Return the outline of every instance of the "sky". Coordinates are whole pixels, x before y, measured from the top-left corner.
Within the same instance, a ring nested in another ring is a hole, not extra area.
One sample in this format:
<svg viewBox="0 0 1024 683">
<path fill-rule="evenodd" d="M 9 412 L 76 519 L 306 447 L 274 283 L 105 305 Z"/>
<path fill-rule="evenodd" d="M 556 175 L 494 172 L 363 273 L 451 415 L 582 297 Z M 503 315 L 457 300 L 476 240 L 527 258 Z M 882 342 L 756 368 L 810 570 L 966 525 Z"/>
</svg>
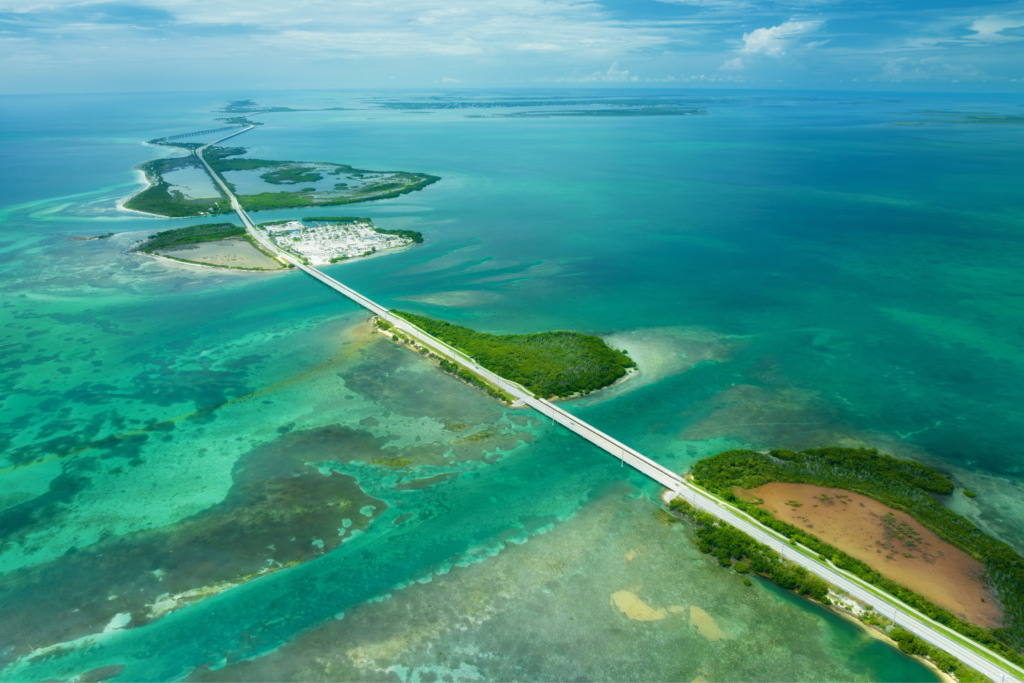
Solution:
<svg viewBox="0 0 1024 683">
<path fill-rule="evenodd" d="M 1024 0 L 973 2 L 965 0 L 417 0 L 138 0 L 69 2 L 40 0 L 0 0 L 0 94 L 303 88 L 637 87 L 1001 92 L 1024 93 Z"/>
</svg>

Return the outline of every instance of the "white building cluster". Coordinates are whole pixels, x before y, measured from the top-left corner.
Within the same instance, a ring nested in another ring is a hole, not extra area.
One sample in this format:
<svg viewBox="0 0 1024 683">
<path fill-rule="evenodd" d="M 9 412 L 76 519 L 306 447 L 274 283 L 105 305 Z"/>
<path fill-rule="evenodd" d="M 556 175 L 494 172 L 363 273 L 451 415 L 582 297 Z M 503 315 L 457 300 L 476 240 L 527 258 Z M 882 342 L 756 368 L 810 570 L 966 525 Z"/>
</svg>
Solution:
<svg viewBox="0 0 1024 683">
<path fill-rule="evenodd" d="M 369 255 L 375 252 L 410 244 L 412 240 L 404 237 L 379 233 L 370 222 L 339 223 L 339 224 L 314 222 L 310 226 L 296 220 L 287 223 L 263 226 L 272 242 L 281 249 L 303 257 L 312 265 L 324 265 L 342 259 Z"/>
</svg>

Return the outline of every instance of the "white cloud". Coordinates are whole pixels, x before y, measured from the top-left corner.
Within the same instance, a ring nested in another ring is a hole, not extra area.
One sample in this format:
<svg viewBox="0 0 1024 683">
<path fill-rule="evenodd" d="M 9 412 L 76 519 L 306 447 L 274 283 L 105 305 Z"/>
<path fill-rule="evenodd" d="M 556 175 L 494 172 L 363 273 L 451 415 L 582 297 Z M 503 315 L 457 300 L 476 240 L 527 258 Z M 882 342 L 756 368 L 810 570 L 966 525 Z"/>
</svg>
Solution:
<svg viewBox="0 0 1024 683">
<path fill-rule="evenodd" d="M 168 18 L 160 22 L 181 29 L 250 29 L 253 38 L 276 45 L 289 40 L 288 50 L 317 50 L 332 55 L 349 52 L 372 58 L 380 54 L 403 54 L 420 51 L 457 55 L 474 54 L 483 49 L 490 55 L 501 51 L 551 52 L 566 51 L 587 58 L 615 58 L 625 53 L 673 43 L 685 29 L 653 21 L 614 18 L 595 0 L 368 0 L 339 3 L 334 0 L 296 0 L 287 4 L 273 0 L 128 0 L 118 7 L 134 7 L 165 12 Z M 75 8 L 79 15 L 84 9 L 101 11 L 111 0 L 0 0 L 1 9 L 21 13 Z M 103 21 L 89 24 L 102 27 Z M 312 40 L 308 46 L 300 40 Z"/>
<path fill-rule="evenodd" d="M 619 66 L 618 62 L 614 62 L 606 72 L 597 71 L 592 74 L 578 77 L 566 77 L 537 79 L 537 82 L 576 82 L 580 83 L 587 82 L 635 82 L 639 80 L 638 76 L 630 75 L 628 70 L 619 70 Z"/>
<path fill-rule="evenodd" d="M 544 52 L 556 52 L 565 50 L 562 46 L 550 43 L 526 43 L 518 46 L 518 49 L 527 51 Z"/>
<path fill-rule="evenodd" d="M 744 66 L 740 57 L 733 58 L 735 59 L 728 60 L 719 67 L 719 70 L 742 70 Z"/>
<path fill-rule="evenodd" d="M 463 82 L 459 79 L 448 77 L 444 77 L 442 80 L 443 83 L 460 83 Z"/>
<path fill-rule="evenodd" d="M 810 33 L 818 29 L 824 23 L 821 21 L 791 21 L 769 28 L 760 28 L 743 35 L 744 45 L 739 52 L 746 54 L 763 54 L 778 57 L 783 55 L 791 43 L 793 38 L 802 34 Z"/>
<path fill-rule="evenodd" d="M 988 43 L 1009 42 L 1024 40 L 1024 38 L 1018 36 L 1004 35 L 1001 31 L 1024 27 L 1024 17 L 988 16 L 972 22 L 968 29 L 975 33 L 966 37 L 969 39 Z"/>
<path fill-rule="evenodd" d="M 744 77 L 739 75 L 723 75 L 713 74 L 709 76 L 704 74 L 684 76 L 677 77 L 670 75 L 663 78 L 648 78 L 642 79 L 646 82 L 696 82 L 719 83 L 741 83 L 745 82 Z"/>
<path fill-rule="evenodd" d="M 653 22 L 613 19 L 593 0 L 448 0 L 442 3 L 437 0 L 365 0 L 345 4 L 342 12 L 333 0 L 300 0 L 299 6 L 265 0 L 220 0 L 212 4 L 204 0 L 144 0 L 151 6 L 160 6 L 175 15 L 178 24 L 243 25 L 256 29 L 252 39 L 291 51 L 317 52 L 326 57 L 345 56 L 372 58 L 414 54 L 499 56 L 504 53 L 566 53 L 579 62 L 608 59 L 673 43 L 685 29 Z"/>
</svg>

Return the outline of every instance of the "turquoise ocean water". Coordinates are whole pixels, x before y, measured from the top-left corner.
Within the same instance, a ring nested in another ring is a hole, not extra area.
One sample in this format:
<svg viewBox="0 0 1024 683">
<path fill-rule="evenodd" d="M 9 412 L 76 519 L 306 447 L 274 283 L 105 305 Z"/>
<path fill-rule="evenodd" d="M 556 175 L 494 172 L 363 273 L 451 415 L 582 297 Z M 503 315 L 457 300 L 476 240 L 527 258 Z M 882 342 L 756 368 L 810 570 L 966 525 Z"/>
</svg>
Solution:
<svg viewBox="0 0 1024 683">
<path fill-rule="evenodd" d="M 987 125 L 894 126 L 889 121 L 935 121 L 934 110 L 1016 112 L 1020 101 L 994 97 L 674 93 L 708 116 L 502 118 L 503 109 L 381 110 L 373 98 L 418 99 L 425 93 L 266 93 L 6 97 L 0 100 L 0 346 L 3 458 L 0 473 L 0 680 L 67 678 L 87 671 L 124 680 L 802 680 L 935 680 L 928 670 L 827 612 L 761 582 L 749 588 L 697 551 L 688 530 L 658 520 L 655 487 L 529 411 L 506 409 L 369 331 L 363 311 L 299 273 L 241 274 L 174 264 L 127 253 L 133 243 L 156 230 L 209 221 L 157 219 L 117 210 L 117 202 L 142 187 L 133 166 L 166 152 L 142 140 L 209 128 L 224 102 L 243 98 L 310 111 L 262 115 L 265 125 L 236 139 L 255 158 L 334 161 L 368 169 L 428 172 L 444 179 L 420 193 L 326 212 L 371 216 L 380 227 L 420 230 L 425 244 L 400 253 L 327 268 L 330 274 L 379 302 L 500 333 L 566 328 L 602 334 L 640 360 L 641 376 L 569 404 L 568 409 L 667 465 L 684 471 L 695 459 L 729 448 L 864 444 L 941 467 L 980 497 L 956 499 L 957 511 L 1023 551 L 1019 442 L 1024 398 L 1021 299 L 1024 128 Z M 631 621 L 611 606 L 611 596 L 626 590 L 654 609 L 683 608 L 656 622 Z M 710 615 L 724 636 L 714 640 L 696 628 L 694 607 Z M 320 209 L 256 213 L 260 221 L 326 213 Z M 523 97 L 607 97 L 601 93 L 540 92 Z M 488 101 L 508 94 L 468 93 L 455 98 Z M 110 231 L 110 240 L 68 241 Z"/>
</svg>

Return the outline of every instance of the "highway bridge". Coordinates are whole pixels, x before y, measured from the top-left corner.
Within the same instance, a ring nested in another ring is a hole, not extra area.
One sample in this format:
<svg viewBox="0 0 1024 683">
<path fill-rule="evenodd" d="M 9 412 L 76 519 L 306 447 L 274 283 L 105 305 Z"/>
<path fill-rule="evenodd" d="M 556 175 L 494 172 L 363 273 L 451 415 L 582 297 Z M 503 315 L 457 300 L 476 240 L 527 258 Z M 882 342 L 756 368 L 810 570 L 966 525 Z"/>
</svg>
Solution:
<svg viewBox="0 0 1024 683">
<path fill-rule="evenodd" d="M 883 614 L 927 642 L 951 654 L 998 683 L 1024 683 L 1024 670 L 991 651 L 938 623 L 827 560 L 820 560 L 816 553 L 800 545 L 791 545 L 788 538 L 765 526 L 749 515 L 694 485 L 684 478 L 550 402 L 535 396 L 519 384 L 507 380 L 479 365 L 473 359 L 315 268 L 306 265 L 276 247 L 255 225 L 223 180 L 217 175 L 202 156 L 206 148 L 249 130 L 251 126 L 199 148 L 195 152 L 229 199 L 236 212 L 253 238 L 284 263 L 289 263 L 397 327 L 424 346 L 452 359 L 542 414 L 668 489 L 694 506 L 737 528 L 776 551 L 779 555 L 800 566 Z"/>
<path fill-rule="evenodd" d="M 232 126 L 226 127 L 177 135 L 164 137 L 159 139 L 161 141 L 167 141 L 190 137 L 225 131 L 226 130 L 236 130 L 238 126 Z M 237 132 L 243 132 L 242 130 Z"/>
</svg>

